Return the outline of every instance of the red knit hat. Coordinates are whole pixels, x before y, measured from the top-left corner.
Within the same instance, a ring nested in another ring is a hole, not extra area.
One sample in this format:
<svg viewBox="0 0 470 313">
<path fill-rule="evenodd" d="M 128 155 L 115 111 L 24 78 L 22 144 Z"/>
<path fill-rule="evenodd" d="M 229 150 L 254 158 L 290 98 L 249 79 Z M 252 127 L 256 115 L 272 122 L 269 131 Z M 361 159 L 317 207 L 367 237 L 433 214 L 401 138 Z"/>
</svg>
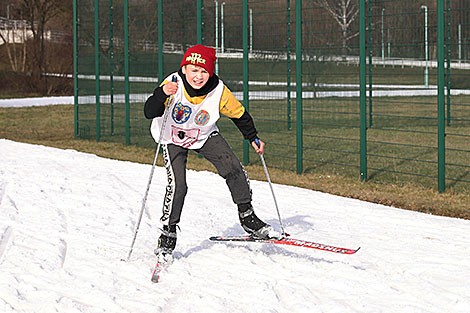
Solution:
<svg viewBox="0 0 470 313">
<path fill-rule="evenodd" d="M 202 67 L 209 72 L 212 77 L 215 66 L 215 60 L 217 59 L 215 53 L 215 49 L 201 45 L 202 44 L 198 44 L 187 49 L 182 61 L 181 66 L 182 67 L 187 64 L 197 65 Z"/>
</svg>

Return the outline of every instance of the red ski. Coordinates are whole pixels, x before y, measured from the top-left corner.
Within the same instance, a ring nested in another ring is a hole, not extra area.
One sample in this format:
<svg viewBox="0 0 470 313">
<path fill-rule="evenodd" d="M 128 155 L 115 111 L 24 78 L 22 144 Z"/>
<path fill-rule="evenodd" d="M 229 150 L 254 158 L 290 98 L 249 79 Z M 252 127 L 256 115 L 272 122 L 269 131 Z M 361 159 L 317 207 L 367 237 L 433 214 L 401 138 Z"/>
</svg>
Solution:
<svg viewBox="0 0 470 313">
<path fill-rule="evenodd" d="M 158 282 L 160 278 L 160 272 L 162 271 L 163 265 L 158 259 L 157 262 L 154 268 L 154 270 L 152 274 L 151 281 L 154 283 L 158 283 Z"/>
<path fill-rule="evenodd" d="M 342 254 L 353 254 L 357 252 L 360 248 L 354 249 L 348 249 L 314 242 L 296 239 L 288 237 L 281 239 L 262 239 L 254 238 L 250 236 L 215 236 L 210 238 L 211 241 L 228 242 L 252 242 L 263 243 L 278 244 L 294 246 L 310 248 L 326 251 Z"/>
<path fill-rule="evenodd" d="M 157 261 L 152 274 L 151 281 L 154 283 L 158 283 L 160 279 L 161 272 L 165 269 L 172 263 L 173 259 L 171 255 L 167 257 L 160 255 L 158 256 L 157 257 Z"/>
</svg>

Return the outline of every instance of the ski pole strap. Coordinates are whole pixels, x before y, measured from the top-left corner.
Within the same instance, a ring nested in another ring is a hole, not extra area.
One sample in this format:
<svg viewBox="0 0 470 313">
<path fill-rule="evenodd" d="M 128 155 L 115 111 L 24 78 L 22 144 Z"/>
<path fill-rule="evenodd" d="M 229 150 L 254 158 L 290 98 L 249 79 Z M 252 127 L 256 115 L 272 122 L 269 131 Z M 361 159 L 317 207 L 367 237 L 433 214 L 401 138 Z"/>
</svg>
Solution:
<svg viewBox="0 0 470 313">
<path fill-rule="evenodd" d="M 260 142 L 259 138 L 256 138 L 254 141 L 255 143 L 258 147 L 259 149 L 260 147 Z M 262 155 L 261 153 L 260 156 Z"/>
<path fill-rule="evenodd" d="M 259 138 L 256 138 L 254 141 L 257 146 L 260 147 L 260 142 Z"/>
</svg>

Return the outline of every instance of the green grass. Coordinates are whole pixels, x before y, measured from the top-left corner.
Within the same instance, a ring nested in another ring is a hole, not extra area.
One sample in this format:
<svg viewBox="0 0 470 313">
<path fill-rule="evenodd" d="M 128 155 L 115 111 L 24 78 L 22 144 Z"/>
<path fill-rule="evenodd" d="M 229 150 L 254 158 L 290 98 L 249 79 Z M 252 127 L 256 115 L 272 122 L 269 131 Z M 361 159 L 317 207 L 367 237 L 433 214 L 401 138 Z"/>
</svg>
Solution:
<svg viewBox="0 0 470 313">
<path fill-rule="evenodd" d="M 338 151 L 357 151 L 357 131 L 339 127 L 317 127 L 313 125 L 308 130 L 306 138 L 315 144 L 309 151 L 308 159 L 305 174 L 298 175 L 291 171 L 276 167 L 292 167 L 296 160 L 284 156 L 286 151 L 295 151 L 292 131 L 275 132 L 288 125 L 269 122 L 266 110 L 257 111 L 254 105 L 253 114 L 258 118 L 262 137 L 268 142 L 266 158 L 273 182 L 297 186 L 329 193 L 412 210 L 440 215 L 470 219 L 470 197 L 468 190 L 450 186 L 446 192 L 441 194 L 437 192 L 435 186 L 427 186 L 412 179 L 399 179 L 395 173 L 389 177 L 381 177 L 388 174 L 384 170 L 370 173 L 373 178 L 368 182 L 361 182 L 356 168 L 338 164 L 355 162 L 357 155 Z M 136 116 L 133 124 L 141 135 L 133 137 L 133 141 L 147 146 L 125 146 L 121 137 L 109 134 L 105 135 L 117 142 L 96 142 L 90 128 L 90 140 L 74 140 L 73 127 L 73 106 L 48 106 L 25 108 L 0 108 L 0 137 L 18 141 L 86 152 L 109 158 L 151 164 L 155 153 L 155 145 L 152 141 L 148 132 L 148 121 L 140 121 L 137 116 L 141 110 L 137 107 L 132 110 Z M 240 152 L 242 148 L 240 136 L 229 120 L 223 119 L 221 124 L 227 137 L 236 152 Z M 264 172 L 259 163 L 259 158 L 251 152 L 249 158 L 259 164 L 246 166 L 251 179 L 265 180 Z M 406 138 L 399 133 L 390 132 L 376 135 L 377 139 L 398 143 L 410 141 L 417 143 L 413 136 Z M 211 164 L 191 153 L 187 167 L 197 170 L 214 170 Z M 395 169 L 401 165 L 386 163 L 383 168 Z M 459 159 L 464 160 L 468 159 L 468 153 L 464 151 Z M 423 151 L 417 157 L 429 156 L 430 152 Z M 322 104 L 331 108 L 331 99 Z M 391 153 L 396 150 L 389 151 L 374 151 L 382 154 Z M 407 163 L 397 158 L 391 163 Z M 348 119 L 338 120 L 336 124 L 340 122 L 349 123 Z M 425 126 L 419 125 L 420 130 L 426 130 Z M 279 162 L 282 166 L 272 166 Z M 270 105 L 272 109 L 273 103 L 265 103 Z M 95 121 L 91 119 L 90 126 Z M 328 123 L 333 124 L 334 119 Z"/>
</svg>

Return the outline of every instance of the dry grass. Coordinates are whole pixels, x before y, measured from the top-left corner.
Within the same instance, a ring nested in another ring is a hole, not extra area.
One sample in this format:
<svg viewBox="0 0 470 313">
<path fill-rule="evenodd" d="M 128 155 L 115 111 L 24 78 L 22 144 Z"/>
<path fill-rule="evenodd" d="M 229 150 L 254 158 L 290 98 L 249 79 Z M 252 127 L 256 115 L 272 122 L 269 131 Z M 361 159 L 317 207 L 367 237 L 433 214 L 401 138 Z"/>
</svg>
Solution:
<svg viewBox="0 0 470 313">
<path fill-rule="evenodd" d="M 427 189 L 410 183 L 404 186 L 386 185 L 369 182 L 365 182 L 347 177 L 331 175 L 326 176 L 313 173 L 298 175 L 293 172 L 270 168 L 270 175 L 273 182 L 281 184 L 292 185 L 337 195 L 359 199 L 371 202 L 394 206 L 400 208 L 438 215 L 470 219 L 470 195 L 449 190 L 441 194 L 432 189 Z M 73 106 L 48 106 L 46 107 L 18 108 L 0 108 L 0 137 L 22 142 L 45 145 L 65 149 L 74 149 L 79 151 L 91 153 L 108 158 L 149 164 L 153 162 L 155 150 L 151 149 L 133 146 L 127 146 L 117 143 L 100 142 L 85 140 L 74 140 L 73 131 Z M 195 154 L 190 154 L 187 167 L 196 170 L 207 170 L 214 171 L 213 166 L 203 159 L 198 158 Z M 246 166 L 247 170 L 251 179 L 262 180 L 266 179 L 263 169 L 259 166 Z"/>
</svg>

